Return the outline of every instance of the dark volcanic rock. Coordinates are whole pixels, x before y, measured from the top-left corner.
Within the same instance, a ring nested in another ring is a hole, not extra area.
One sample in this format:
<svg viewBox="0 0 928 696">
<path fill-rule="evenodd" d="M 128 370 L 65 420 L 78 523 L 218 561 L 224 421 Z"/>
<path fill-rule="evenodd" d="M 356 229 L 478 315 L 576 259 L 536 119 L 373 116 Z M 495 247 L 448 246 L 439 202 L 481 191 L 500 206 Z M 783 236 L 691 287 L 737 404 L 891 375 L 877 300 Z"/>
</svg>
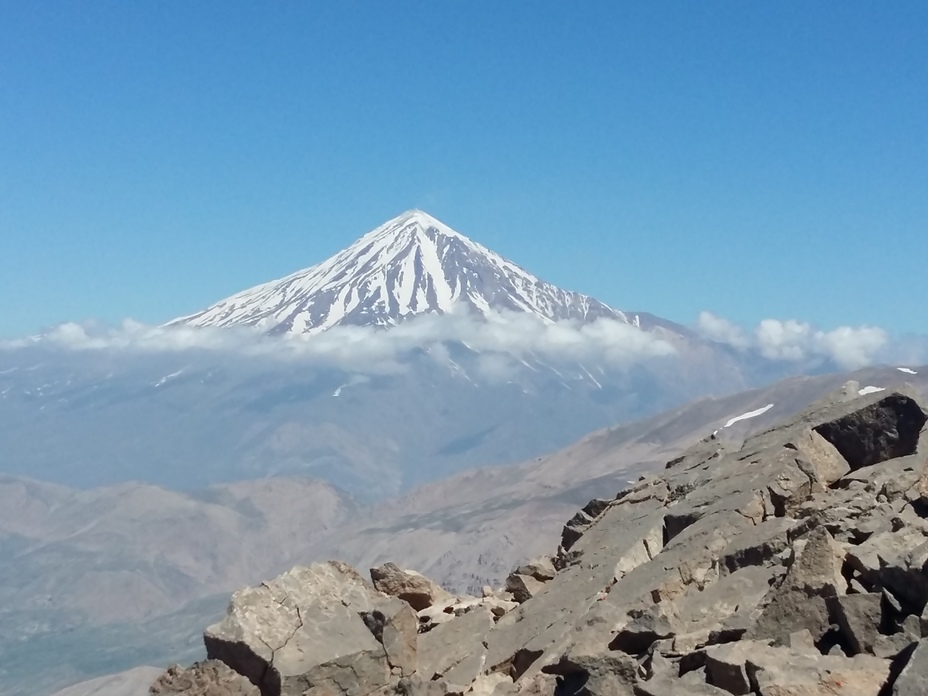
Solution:
<svg viewBox="0 0 928 696">
<path fill-rule="evenodd" d="M 913 398 L 902 394 L 890 394 L 876 403 L 842 417 L 819 425 L 814 429 L 838 450 L 853 470 L 915 453 L 920 432 L 928 419 L 923 409 Z"/>
</svg>

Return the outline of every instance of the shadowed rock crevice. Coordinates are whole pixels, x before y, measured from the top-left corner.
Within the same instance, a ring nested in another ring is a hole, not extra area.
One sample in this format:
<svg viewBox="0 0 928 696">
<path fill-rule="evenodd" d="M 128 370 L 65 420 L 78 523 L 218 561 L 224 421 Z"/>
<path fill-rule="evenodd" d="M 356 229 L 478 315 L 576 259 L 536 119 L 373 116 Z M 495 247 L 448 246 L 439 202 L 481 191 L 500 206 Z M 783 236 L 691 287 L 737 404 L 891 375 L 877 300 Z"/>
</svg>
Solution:
<svg viewBox="0 0 928 696">
<path fill-rule="evenodd" d="M 510 676 L 514 682 L 519 679 L 544 652 L 540 650 L 534 650 L 522 649 L 517 651 L 513 658 L 510 670 Z"/>
<path fill-rule="evenodd" d="M 268 696 L 262 688 L 265 683 L 270 665 L 269 659 L 271 651 L 268 646 L 268 660 L 263 659 L 254 653 L 246 644 L 232 641 L 221 641 L 215 640 L 207 633 L 204 638 L 208 659 L 230 666 L 234 665 L 235 672 L 244 677 L 258 689 L 261 689 L 262 696 Z"/>
<path fill-rule="evenodd" d="M 663 545 L 665 546 L 680 534 L 704 516 L 705 512 L 700 510 L 690 510 L 680 513 L 669 513 L 664 517 L 663 538 Z"/>
</svg>

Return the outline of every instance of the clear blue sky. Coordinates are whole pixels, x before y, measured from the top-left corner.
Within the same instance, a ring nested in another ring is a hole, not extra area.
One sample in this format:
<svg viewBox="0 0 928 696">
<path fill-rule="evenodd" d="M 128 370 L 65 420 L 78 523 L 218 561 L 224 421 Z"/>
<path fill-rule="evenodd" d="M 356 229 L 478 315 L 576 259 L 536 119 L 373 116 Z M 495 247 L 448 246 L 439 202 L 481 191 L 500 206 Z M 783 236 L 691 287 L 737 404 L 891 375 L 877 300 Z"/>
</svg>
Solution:
<svg viewBox="0 0 928 696">
<path fill-rule="evenodd" d="M 374 226 L 408 208 L 420 207 L 548 280 L 623 308 L 645 310 L 689 324 L 702 308 L 741 322 L 794 317 L 824 326 L 872 323 L 897 332 L 928 332 L 928 2 L 476 2 L 27 2 L 0 0 L 0 336 L 21 335 L 56 322 L 82 319 L 164 321 L 253 285 L 320 261 Z"/>
</svg>

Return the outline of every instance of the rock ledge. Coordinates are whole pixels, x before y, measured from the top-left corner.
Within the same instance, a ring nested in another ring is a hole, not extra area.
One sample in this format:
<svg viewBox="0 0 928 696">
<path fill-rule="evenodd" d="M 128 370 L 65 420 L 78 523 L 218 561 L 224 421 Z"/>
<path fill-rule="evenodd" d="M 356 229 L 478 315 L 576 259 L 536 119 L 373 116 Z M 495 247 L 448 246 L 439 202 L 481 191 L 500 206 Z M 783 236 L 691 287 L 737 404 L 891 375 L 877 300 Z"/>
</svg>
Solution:
<svg viewBox="0 0 928 696">
<path fill-rule="evenodd" d="M 345 564 L 330 562 L 294 569 L 269 582 L 234 593 L 227 616 L 204 634 L 209 660 L 186 669 L 173 667 L 152 686 L 152 694 L 195 696 L 420 696 L 542 694 L 661 696 L 748 694 L 759 696 L 912 696 L 928 694 L 928 410 L 905 390 L 850 398 L 846 389 L 782 425 L 749 439 L 739 451 L 727 451 L 711 436 L 668 464 L 661 476 L 647 477 L 612 498 L 595 499 L 566 524 L 558 554 L 521 565 L 508 578 L 505 590 L 484 589 L 483 598 L 453 596 L 423 576 L 390 564 L 371 570 L 373 585 Z"/>
</svg>

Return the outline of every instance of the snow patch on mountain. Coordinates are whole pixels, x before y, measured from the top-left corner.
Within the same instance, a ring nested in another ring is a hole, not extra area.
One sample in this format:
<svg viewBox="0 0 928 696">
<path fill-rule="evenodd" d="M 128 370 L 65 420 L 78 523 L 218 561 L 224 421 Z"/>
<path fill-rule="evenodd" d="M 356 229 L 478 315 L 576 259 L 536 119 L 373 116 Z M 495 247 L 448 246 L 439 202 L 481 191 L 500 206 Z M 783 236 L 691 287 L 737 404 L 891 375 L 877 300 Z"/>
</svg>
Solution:
<svg viewBox="0 0 928 696">
<path fill-rule="evenodd" d="M 716 430 L 713 434 L 717 434 L 720 430 L 731 427 L 736 423 L 745 420 L 757 417 L 765 413 L 775 405 L 772 403 L 755 410 L 741 414 L 730 419 L 720 428 Z"/>
<path fill-rule="evenodd" d="M 464 311 L 483 317 L 495 312 L 521 312 L 547 321 L 612 319 L 630 324 L 626 315 L 588 296 L 562 289 L 547 283 L 422 211 L 411 210 L 383 224 L 323 263 L 231 296 L 195 314 L 173 320 L 168 324 L 201 327 L 252 326 L 270 334 L 315 335 L 338 325 L 393 326 L 414 315 L 429 313 L 445 314 Z"/>
<path fill-rule="evenodd" d="M 183 368 L 163 377 L 157 382 L 153 386 L 157 388 L 162 386 L 169 381 L 179 376 L 184 372 Z"/>
</svg>

